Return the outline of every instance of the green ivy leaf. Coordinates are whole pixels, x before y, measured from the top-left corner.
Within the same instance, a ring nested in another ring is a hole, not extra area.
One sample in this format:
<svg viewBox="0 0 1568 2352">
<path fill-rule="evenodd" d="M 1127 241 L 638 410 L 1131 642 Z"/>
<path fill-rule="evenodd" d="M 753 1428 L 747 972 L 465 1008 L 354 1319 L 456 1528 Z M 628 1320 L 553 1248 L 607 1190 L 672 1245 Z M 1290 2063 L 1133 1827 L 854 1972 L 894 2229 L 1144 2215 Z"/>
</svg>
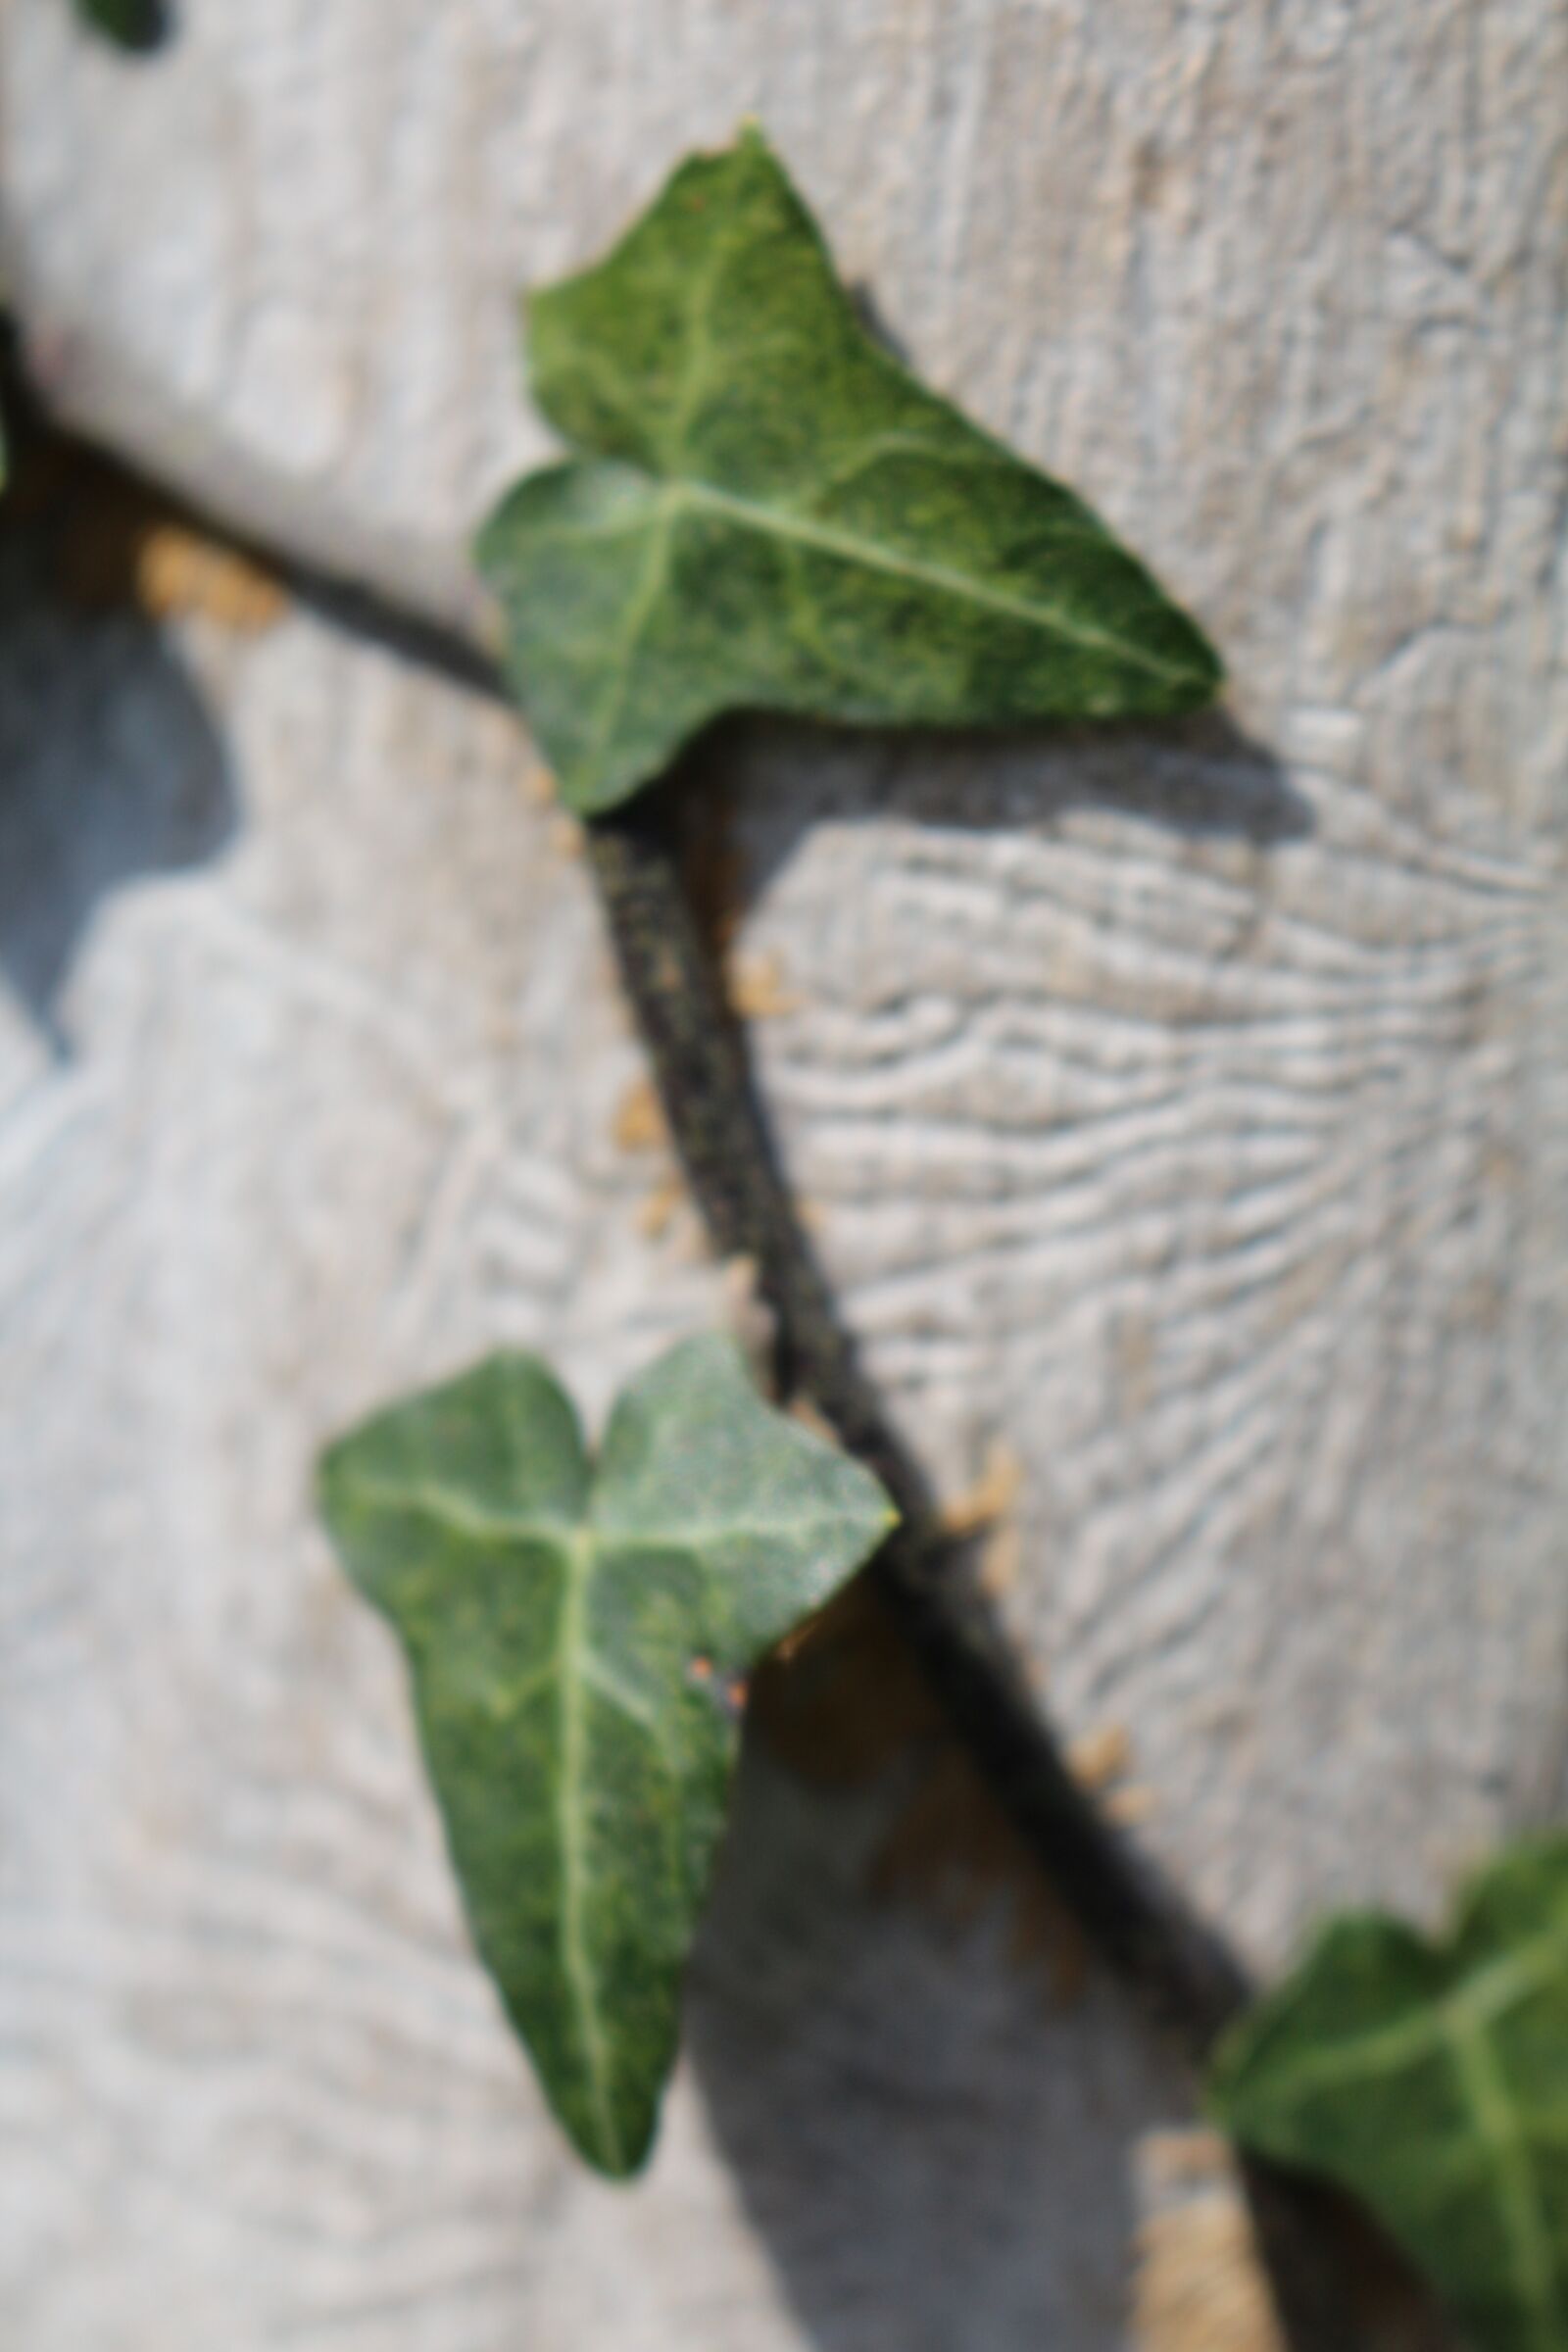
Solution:
<svg viewBox="0 0 1568 2352">
<path fill-rule="evenodd" d="M 674 1348 L 621 1394 L 595 1466 L 566 1396 L 538 1359 L 501 1354 L 449 1384 L 382 1412 L 327 1451 L 320 1471 L 323 1516 L 355 1585 L 394 1623 L 407 1648 L 421 1736 L 476 1942 L 562 2123 L 590 2163 L 619 2178 L 646 2158 L 677 2038 L 679 1981 L 723 1824 L 738 1737 L 733 1687 L 794 1623 L 823 1602 L 882 1541 L 894 1517 L 870 1474 L 758 1397 L 732 1343 L 706 1337 Z"/>
<path fill-rule="evenodd" d="M 123 47 L 140 50 L 155 45 L 163 32 L 165 12 L 163 0 L 76 0 L 77 12 L 82 20 Z"/>
<path fill-rule="evenodd" d="M 1516 1847 L 1489 1866 L 1465 1890 L 1449 1942 L 1435 1945 L 1388 1917 L 1354 1914 L 1331 1923 L 1299 1970 L 1245 2019 L 1220 2051 L 1210 2092 L 1216 2119 L 1238 2139 L 1271 2157 L 1327 2175 L 1359 2195 L 1427 2274 L 1480 2352 L 1568 2352 L 1568 1838 L 1559 1836 Z"/>
<path fill-rule="evenodd" d="M 1222 673 L 1210 645 L 1075 496 L 1031 468 L 919 384 L 864 333 L 811 219 L 760 133 L 748 129 L 731 150 L 683 162 L 648 212 L 601 265 L 531 298 L 527 316 L 533 397 L 580 457 L 525 477 L 479 534 L 477 562 L 505 605 L 514 684 L 572 808 L 608 808 L 662 773 L 681 744 L 716 714 L 741 706 L 803 712 L 850 722 L 970 725 L 1186 711 L 1211 701 Z"/>
</svg>

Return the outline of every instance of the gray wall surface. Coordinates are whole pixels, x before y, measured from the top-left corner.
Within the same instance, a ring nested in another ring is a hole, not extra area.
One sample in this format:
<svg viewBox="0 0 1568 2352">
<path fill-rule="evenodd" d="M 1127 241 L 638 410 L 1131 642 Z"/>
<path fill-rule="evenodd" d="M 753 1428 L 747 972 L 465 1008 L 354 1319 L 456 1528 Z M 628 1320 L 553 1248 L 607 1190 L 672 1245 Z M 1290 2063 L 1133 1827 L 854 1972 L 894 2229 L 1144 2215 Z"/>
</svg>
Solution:
<svg viewBox="0 0 1568 2352">
<path fill-rule="evenodd" d="M 62 416 L 239 524 L 482 636 L 464 539 L 508 471 L 547 447 L 518 390 L 513 295 L 596 252 L 682 151 L 760 115 L 885 326 L 927 377 L 1094 501 L 1215 635 L 1233 678 L 1224 723 L 985 747 L 735 726 L 714 752 L 741 873 L 743 956 L 777 979 L 756 1048 L 784 1151 L 869 1362 L 944 1492 L 961 1493 L 1000 1439 L 1023 1467 L 1006 1619 L 1069 1737 L 1127 1733 L 1143 1839 L 1261 1968 L 1328 1902 L 1376 1895 L 1429 1915 L 1466 1860 L 1561 1794 L 1568 1645 L 1568 19 L 1545 0 L 1405 0 L 1383 8 L 1133 0 L 187 0 L 169 47 L 135 63 L 81 35 L 64 0 L 0 7 L 0 261 L 37 382 Z M 912 1768 L 825 1788 L 757 1743 L 662 2149 L 645 2185 L 613 2194 L 571 2169 L 466 1954 L 389 1642 L 341 1589 L 309 1510 L 314 1450 L 366 1404 L 507 1340 L 553 1352 L 593 1413 L 662 1340 L 726 1312 L 686 1207 L 653 1216 L 668 1161 L 615 1138 L 638 1067 L 588 889 L 514 719 L 384 644 L 295 603 L 265 631 L 71 612 L 17 538 L 0 549 L 0 2310 L 33 2352 L 167 2352 L 316 2341 L 392 2352 L 721 2344 L 727 2352 L 1108 2352 L 1124 2338 L 1136 2136 L 1182 2114 L 1183 2090 L 1102 1986 L 1077 1998 L 1014 1952 L 1020 1873 L 946 1923 L 878 1868 Z"/>
</svg>

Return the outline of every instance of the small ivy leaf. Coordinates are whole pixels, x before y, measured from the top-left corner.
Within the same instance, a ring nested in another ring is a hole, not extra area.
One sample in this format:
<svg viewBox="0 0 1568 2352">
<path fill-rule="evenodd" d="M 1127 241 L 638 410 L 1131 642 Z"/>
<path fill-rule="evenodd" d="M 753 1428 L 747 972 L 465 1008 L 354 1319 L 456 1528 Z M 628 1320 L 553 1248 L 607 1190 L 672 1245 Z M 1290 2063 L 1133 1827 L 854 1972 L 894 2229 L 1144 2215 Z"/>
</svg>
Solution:
<svg viewBox="0 0 1568 2352">
<path fill-rule="evenodd" d="M 505 607 L 513 681 L 570 807 L 587 813 L 614 805 L 662 772 L 682 743 L 722 710 L 760 707 L 851 722 L 973 725 L 1188 711 L 1212 700 L 1222 673 L 1209 644 L 1083 504 L 927 391 L 865 333 L 811 220 L 760 134 L 750 128 L 729 151 L 687 159 L 621 243 L 598 267 L 532 297 L 526 314 L 533 393 L 544 414 L 581 456 L 524 478 L 480 532 L 476 559 Z"/>
<path fill-rule="evenodd" d="M 1325 2174 L 1360 2196 L 1428 2276 L 1478 2352 L 1568 2352 L 1568 1838 L 1522 1843 L 1494 1861 L 1467 1886 L 1449 1941 L 1436 1945 L 1382 1915 L 1350 1915 L 1330 1923 L 1300 1968 L 1242 2022 L 1220 2050 L 1210 2087 L 1215 2118 L 1236 2139 L 1279 2161 Z"/>
<path fill-rule="evenodd" d="M 876 1547 L 894 1521 L 885 1494 L 868 1472 L 759 1399 L 733 1343 L 706 1337 L 674 1348 L 621 1394 L 595 1466 L 568 1400 L 541 1361 L 510 1353 L 379 1414 L 327 1451 L 320 1470 L 323 1516 L 352 1581 L 395 1625 L 406 1646 L 423 1745 L 474 1936 L 558 2116 L 583 2155 L 607 2175 L 628 2177 L 646 2158 L 677 2038 L 679 1981 L 723 1824 L 739 1733 L 729 1694 L 783 1633 L 823 1602 Z"/>
<path fill-rule="evenodd" d="M 149 49 L 158 45 L 167 30 L 167 11 L 163 0 L 76 0 L 77 12 L 81 20 L 124 48 L 136 50 Z"/>
</svg>

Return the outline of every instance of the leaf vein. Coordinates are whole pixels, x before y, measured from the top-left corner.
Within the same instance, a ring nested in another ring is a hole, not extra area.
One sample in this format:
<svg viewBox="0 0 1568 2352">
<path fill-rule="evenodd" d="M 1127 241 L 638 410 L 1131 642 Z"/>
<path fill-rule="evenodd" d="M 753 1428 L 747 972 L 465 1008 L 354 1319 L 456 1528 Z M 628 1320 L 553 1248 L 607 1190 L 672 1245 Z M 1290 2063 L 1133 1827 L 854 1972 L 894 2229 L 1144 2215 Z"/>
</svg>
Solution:
<svg viewBox="0 0 1568 2352">
<path fill-rule="evenodd" d="M 1528 2316 L 1537 2352 L 1560 2352 L 1561 2339 L 1555 2324 L 1555 2294 L 1549 2224 L 1544 2206 L 1538 2175 L 1485 2025 L 1452 2003 L 1443 2013 L 1449 2048 L 1474 2115 L 1477 2132 L 1494 2158 L 1495 2189 L 1520 2302 Z"/>
<path fill-rule="evenodd" d="M 673 487 L 674 501 L 699 509 L 709 509 L 757 533 L 790 538 L 810 549 L 954 597 L 1006 616 L 1029 622 L 1083 648 L 1104 652 L 1169 679 L 1193 674 L 1186 665 L 1168 661 L 1136 644 L 1064 615 L 1059 609 L 991 586 L 943 564 L 882 548 L 872 542 L 780 507 L 764 506 L 689 477 Z"/>
<path fill-rule="evenodd" d="M 585 1932 L 587 1858 L 584 1838 L 584 1797 L 588 1760 L 588 1733 L 578 1660 L 586 1656 L 586 1595 L 593 1558 L 592 1539 L 582 1531 L 569 1547 L 561 1610 L 558 1654 L 560 1768 L 558 1782 L 558 1825 L 562 1878 L 560 1943 L 563 1972 L 575 2013 L 595 2120 L 606 2163 L 617 2171 L 622 2161 L 622 2146 L 610 2094 L 605 2039 L 599 2010 L 598 1986 Z"/>
</svg>

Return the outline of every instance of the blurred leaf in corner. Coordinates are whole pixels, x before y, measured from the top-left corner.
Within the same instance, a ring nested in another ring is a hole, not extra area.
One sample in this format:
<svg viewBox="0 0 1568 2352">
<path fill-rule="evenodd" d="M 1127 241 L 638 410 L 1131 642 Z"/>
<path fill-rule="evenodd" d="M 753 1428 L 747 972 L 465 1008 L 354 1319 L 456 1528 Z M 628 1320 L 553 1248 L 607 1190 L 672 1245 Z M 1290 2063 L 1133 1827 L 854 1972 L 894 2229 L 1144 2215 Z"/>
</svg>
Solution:
<svg viewBox="0 0 1568 2352">
<path fill-rule="evenodd" d="M 1244 2020 L 1220 2050 L 1210 2089 L 1213 2116 L 1239 2141 L 1279 2162 L 1324 2175 L 1358 2195 L 1433 2284 L 1475 2352 L 1568 2352 L 1568 1836 L 1522 1842 L 1490 1863 L 1465 1888 L 1450 1936 L 1435 1943 L 1383 1914 L 1350 1914 L 1330 1922 L 1298 1970 Z"/>
<path fill-rule="evenodd" d="M 77 13 L 83 22 L 124 49 L 141 52 L 155 49 L 167 38 L 171 26 L 167 0 L 76 0 Z"/>
</svg>

